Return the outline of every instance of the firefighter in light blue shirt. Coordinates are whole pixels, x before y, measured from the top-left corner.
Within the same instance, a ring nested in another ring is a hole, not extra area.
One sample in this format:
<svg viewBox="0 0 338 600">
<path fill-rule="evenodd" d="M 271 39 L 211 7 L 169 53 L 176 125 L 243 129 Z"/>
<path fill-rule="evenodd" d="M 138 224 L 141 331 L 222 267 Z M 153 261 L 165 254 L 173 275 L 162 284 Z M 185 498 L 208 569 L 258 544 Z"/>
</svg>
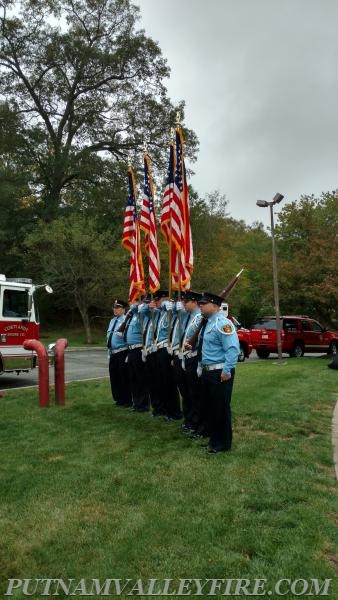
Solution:
<svg viewBox="0 0 338 600">
<path fill-rule="evenodd" d="M 237 334 L 233 323 L 219 310 L 224 298 L 208 292 L 204 292 L 199 302 L 202 315 L 207 319 L 199 334 L 198 347 L 198 358 L 204 400 L 208 408 L 210 437 L 207 449 L 210 454 L 231 450 L 232 438 L 231 411 L 230 407 L 235 369 L 240 349 Z"/>
<path fill-rule="evenodd" d="M 160 289 L 155 292 L 153 296 L 154 300 L 149 304 L 149 308 L 156 310 L 156 315 L 160 311 L 159 320 L 157 326 L 156 355 L 152 369 L 152 375 L 154 379 L 154 386 L 156 386 L 159 403 L 154 412 L 162 414 L 169 420 L 181 419 L 181 413 L 179 395 L 177 387 L 174 378 L 172 363 L 172 357 L 168 350 L 170 350 L 170 339 L 171 329 L 173 322 L 173 302 L 169 300 L 169 291 Z"/>
<path fill-rule="evenodd" d="M 131 411 L 139 413 L 149 411 L 149 392 L 146 379 L 145 364 L 142 357 L 143 339 L 143 332 L 145 325 L 144 319 L 139 310 L 141 300 L 137 300 L 131 307 L 132 317 L 125 330 L 124 337 L 128 346 L 128 352 L 127 361 L 129 373 L 129 378 L 132 394 L 133 407 Z"/>
<path fill-rule="evenodd" d="M 144 351 L 145 367 L 152 411 L 152 416 L 155 417 L 165 416 L 165 413 L 158 374 L 157 357 L 157 336 L 160 319 L 162 314 L 160 308 L 160 298 L 156 297 L 156 291 L 155 294 L 146 296 L 143 303 L 140 307 L 140 314 L 143 319 L 145 324 L 144 329 Z"/>
<path fill-rule="evenodd" d="M 131 406 L 131 397 L 126 359 L 128 352 L 128 348 L 126 342 L 120 333 L 119 329 L 125 321 L 126 317 L 125 311 L 128 306 L 127 302 L 120 299 L 115 299 L 113 306 L 114 317 L 110 321 L 107 332 L 107 343 L 109 358 L 109 372 L 112 395 L 117 405 L 122 406 Z"/>
</svg>

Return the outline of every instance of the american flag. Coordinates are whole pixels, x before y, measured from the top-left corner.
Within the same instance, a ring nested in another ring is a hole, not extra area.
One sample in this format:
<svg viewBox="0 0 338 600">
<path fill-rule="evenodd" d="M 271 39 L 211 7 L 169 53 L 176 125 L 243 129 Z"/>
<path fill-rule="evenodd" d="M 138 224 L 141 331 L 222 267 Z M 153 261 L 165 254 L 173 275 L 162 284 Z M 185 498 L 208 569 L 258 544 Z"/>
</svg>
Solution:
<svg viewBox="0 0 338 600">
<path fill-rule="evenodd" d="M 153 183 L 150 171 L 150 158 L 146 153 L 144 156 L 144 189 L 143 198 L 140 221 L 140 227 L 145 233 L 145 246 L 146 252 L 149 258 L 149 289 L 150 293 L 156 292 L 160 287 L 160 264 L 155 214 L 154 203 Z"/>
<path fill-rule="evenodd" d="M 167 245 L 169 246 L 171 242 L 171 229 L 170 225 L 171 217 L 171 207 L 173 191 L 174 181 L 174 162 L 175 158 L 174 153 L 174 144 L 170 142 L 169 151 L 169 157 L 167 175 L 166 185 L 164 193 L 162 209 L 161 216 L 161 229 L 166 241 Z"/>
<path fill-rule="evenodd" d="M 175 216 L 174 219 L 180 229 L 180 237 L 176 237 L 181 241 L 178 245 L 175 239 L 174 241 L 177 246 L 178 255 L 176 261 L 176 275 L 180 278 L 181 289 L 189 289 L 193 269 L 193 252 L 190 219 L 190 214 L 188 192 L 188 187 L 186 179 L 186 172 L 184 160 L 184 149 L 182 132 L 180 128 L 176 128 L 176 163 L 172 203 L 172 211 Z"/>
<path fill-rule="evenodd" d="M 173 229 L 172 224 L 172 206 L 174 186 L 175 156 L 175 151 L 173 142 L 171 142 L 169 146 L 169 157 L 167 175 L 166 185 L 164 193 L 161 217 L 161 229 L 169 249 L 170 263 L 170 270 L 172 281 L 172 288 L 176 290 L 179 286 L 178 282 L 179 278 L 177 271 L 178 254 L 177 245 L 174 241 L 172 233 Z M 178 246 L 181 247 L 181 241 L 179 240 Z"/>
<path fill-rule="evenodd" d="M 130 252 L 130 279 L 129 302 L 134 302 L 136 298 L 145 293 L 144 275 L 140 241 L 139 221 L 136 206 L 136 188 L 133 170 L 130 166 L 128 169 L 128 183 L 129 193 L 127 203 L 125 210 L 122 237 L 122 246 Z"/>
</svg>

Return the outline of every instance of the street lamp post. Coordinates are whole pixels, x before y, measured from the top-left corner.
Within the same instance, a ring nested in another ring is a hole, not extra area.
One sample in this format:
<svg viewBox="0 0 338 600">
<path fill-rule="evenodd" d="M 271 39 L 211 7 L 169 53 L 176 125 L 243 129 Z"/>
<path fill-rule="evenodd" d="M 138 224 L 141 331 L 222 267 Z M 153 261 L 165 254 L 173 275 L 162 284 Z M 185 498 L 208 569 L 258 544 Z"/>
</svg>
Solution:
<svg viewBox="0 0 338 600">
<path fill-rule="evenodd" d="M 278 362 L 281 363 L 282 361 L 282 354 L 281 331 L 281 324 L 279 302 L 278 277 L 277 270 L 277 262 L 274 229 L 273 206 L 277 204 L 283 200 L 284 196 L 279 193 L 278 192 L 270 203 L 264 200 L 259 200 L 255 203 L 261 207 L 269 207 L 270 209 L 271 228 L 272 250 L 272 262 L 273 280 L 274 296 L 276 319 L 277 348 L 278 350 Z"/>
</svg>

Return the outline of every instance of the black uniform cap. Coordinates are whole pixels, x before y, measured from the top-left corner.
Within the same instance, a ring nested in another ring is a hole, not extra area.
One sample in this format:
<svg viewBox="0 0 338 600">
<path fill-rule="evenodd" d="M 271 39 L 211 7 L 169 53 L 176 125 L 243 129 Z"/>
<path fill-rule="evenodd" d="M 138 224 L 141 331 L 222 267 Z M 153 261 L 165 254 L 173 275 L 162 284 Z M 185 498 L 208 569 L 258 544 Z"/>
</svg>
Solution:
<svg viewBox="0 0 338 600">
<path fill-rule="evenodd" d="M 113 307 L 116 308 L 122 307 L 123 308 L 127 308 L 128 306 L 128 302 L 125 301 L 120 299 L 115 299 Z"/>
<path fill-rule="evenodd" d="M 224 302 L 224 298 L 215 294 L 207 292 L 203 292 L 201 297 L 199 301 L 198 299 L 199 304 L 212 303 L 218 306 L 221 306 L 222 302 Z"/>
<path fill-rule="evenodd" d="M 156 300 L 157 300 L 164 297 L 169 297 L 169 294 L 168 290 L 162 290 L 160 289 L 156 291 L 153 296 L 155 301 Z"/>
<path fill-rule="evenodd" d="M 190 301 L 199 302 L 202 297 L 202 294 L 191 290 L 187 290 L 185 293 L 184 300 L 186 301 Z"/>
<path fill-rule="evenodd" d="M 186 292 L 185 291 L 181 291 L 180 293 L 180 297 L 179 298 L 179 294 L 178 290 L 177 290 L 172 293 L 172 298 L 174 301 L 183 300 L 184 300 L 186 296 Z"/>
</svg>

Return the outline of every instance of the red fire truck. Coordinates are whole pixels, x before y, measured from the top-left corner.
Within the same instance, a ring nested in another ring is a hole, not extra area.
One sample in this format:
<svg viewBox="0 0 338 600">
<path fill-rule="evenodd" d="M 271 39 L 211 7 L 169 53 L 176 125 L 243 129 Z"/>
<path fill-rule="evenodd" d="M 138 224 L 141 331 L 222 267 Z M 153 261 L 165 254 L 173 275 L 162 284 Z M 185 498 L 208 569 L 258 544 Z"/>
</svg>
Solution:
<svg viewBox="0 0 338 600">
<path fill-rule="evenodd" d="M 36 367 L 37 361 L 37 357 L 35 352 L 30 350 L 24 350 L 23 345 L 24 341 L 28 339 L 39 339 L 39 318 L 38 311 L 34 296 L 35 291 L 43 286 L 48 293 L 52 293 L 52 289 L 48 284 L 34 285 L 31 279 L 23 278 L 8 278 L 4 275 L 0 274 L 0 374 L 16 372 L 18 374 L 23 371 L 26 372 Z"/>
</svg>

